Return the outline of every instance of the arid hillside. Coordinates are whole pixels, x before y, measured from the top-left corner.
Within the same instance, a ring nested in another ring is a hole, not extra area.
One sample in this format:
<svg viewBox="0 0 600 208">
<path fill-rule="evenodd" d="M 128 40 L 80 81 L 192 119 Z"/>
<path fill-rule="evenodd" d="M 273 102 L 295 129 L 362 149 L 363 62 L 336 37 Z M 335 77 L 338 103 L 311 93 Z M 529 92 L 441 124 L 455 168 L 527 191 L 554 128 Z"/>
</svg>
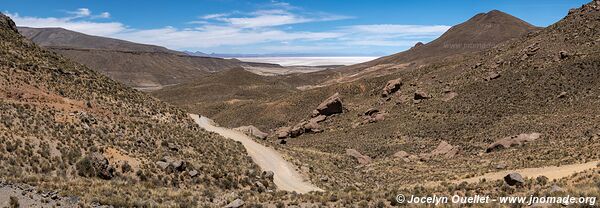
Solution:
<svg viewBox="0 0 600 208">
<path fill-rule="evenodd" d="M 117 207 L 168 206 L 194 207 L 199 206 L 223 206 L 242 195 L 253 192 L 256 182 L 260 181 L 269 189 L 274 189 L 267 179 L 257 176 L 259 170 L 246 155 L 242 145 L 199 129 L 185 112 L 140 92 L 127 87 L 83 66 L 37 46 L 19 34 L 13 21 L 4 15 L 0 15 L 0 154 L 0 174 L 2 191 L 6 191 L 6 183 L 25 184 L 37 187 L 45 198 L 41 202 L 66 198 L 72 203 L 84 205 L 112 205 Z M 31 194 L 29 201 L 40 197 L 32 192 L 24 192 L 23 196 Z"/>
<path fill-rule="evenodd" d="M 224 70 L 242 66 L 243 62 L 237 60 L 206 57 L 190 56 L 183 53 L 156 46 L 140 44 L 121 40 L 88 35 L 59 28 L 23 28 L 18 28 L 20 33 L 37 44 L 67 57 L 72 60 L 82 64 L 126 85 L 143 90 L 155 90 L 166 86 L 178 84 L 200 77 L 212 72 Z"/>
<path fill-rule="evenodd" d="M 295 120 L 287 124 L 290 136 L 305 132 L 299 136 L 285 139 L 285 145 L 279 145 L 300 162 L 313 165 L 315 177 L 344 178 L 334 182 L 327 180 L 322 186 L 351 186 L 356 182 L 372 187 L 398 186 L 411 182 L 454 180 L 506 168 L 511 169 L 587 162 L 600 159 L 598 151 L 600 135 L 600 113 L 597 107 L 600 101 L 600 3 L 593 2 L 578 9 L 571 10 L 564 19 L 537 32 L 503 43 L 482 52 L 453 58 L 411 70 L 404 70 L 386 76 L 371 78 L 299 92 L 271 103 L 275 105 L 290 104 L 286 110 L 278 112 L 281 117 Z M 319 124 L 321 133 L 312 133 L 306 124 L 301 129 L 296 127 L 315 118 L 313 110 L 318 109 L 319 103 L 337 92 L 343 104 L 343 113 L 331 115 Z M 269 142 L 279 144 L 283 134 L 274 134 Z M 368 157 L 373 160 L 359 165 L 353 157 L 359 158 Z M 348 149 L 356 150 L 364 156 L 348 156 Z"/>
<path fill-rule="evenodd" d="M 480 193 L 496 195 L 511 194 L 530 194 L 549 191 L 553 184 L 542 178 L 531 180 L 526 187 L 515 188 L 497 181 L 453 186 L 450 182 L 501 170 L 583 163 L 599 160 L 600 118 L 600 75 L 600 2 L 595 1 L 576 9 L 571 10 L 565 18 L 547 28 L 539 29 L 518 21 L 512 21 L 516 27 L 498 28 L 515 30 L 512 37 L 500 36 L 497 40 L 494 32 L 481 38 L 481 43 L 496 43 L 477 52 L 472 51 L 444 58 L 407 68 L 391 70 L 376 76 L 366 76 L 352 81 L 298 90 L 262 103 L 253 103 L 250 108 L 223 102 L 215 121 L 227 126 L 253 125 L 272 134 L 264 142 L 287 154 L 307 174 L 312 176 L 313 182 L 326 189 L 371 193 L 386 198 L 406 190 L 421 193 Z M 580 181 L 586 189 L 579 194 L 599 195 L 598 177 Z M 513 18 L 496 10 L 483 15 L 477 15 L 468 22 L 489 21 L 488 16 L 504 20 Z M 447 32 L 462 34 L 464 24 Z M 476 31 L 485 31 L 486 24 L 474 24 Z M 446 184 L 433 190 L 421 186 Z M 454 40 L 447 36 L 440 39 Z M 406 184 L 418 184 L 408 188 Z M 389 64 L 398 64 L 392 59 Z"/>
<path fill-rule="evenodd" d="M 420 43 L 417 44 L 409 50 L 363 63 L 339 68 L 334 71 L 344 74 L 337 79 L 329 81 L 342 82 L 353 81 L 361 78 L 385 75 L 400 70 L 417 67 L 455 55 L 476 52 L 488 49 L 508 40 L 520 37 L 529 33 L 540 29 L 524 21 L 513 16 L 497 10 L 494 10 L 486 13 L 481 13 L 476 15 L 465 22 L 454 26 L 447 31 L 440 37 L 426 44 Z"/>
<path fill-rule="evenodd" d="M 463 55 L 488 49 L 513 38 L 517 38 L 539 29 L 517 18 L 502 12 L 495 10 L 487 13 L 478 14 L 467 21 L 453 27 L 440 37 L 430 43 L 418 46 L 407 51 L 361 64 L 310 73 L 282 76 L 267 79 L 277 81 L 280 85 L 273 85 L 273 90 L 266 90 L 269 86 L 260 89 L 265 93 L 248 93 L 241 95 L 227 90 L 239 87 L 250 87 L 250 82 L 244 82 L 245 74 L 233 74 L 234 71 L 211 77 L 240 77 L 240 79 L 223 79 L 215 78 L 193 81 L 186 85 L 177 86 L 154 93 L 158 98 L 212 118 L 221 123 L 232 127 L 253 124 L 266 131 L 290 122 L 295 122 L 306 114 L 305 110 L 315 107 L 328 96 L 338 91 L 362 97 L 365 90 L 380 87 L 381 83 L 375 84 L 370 81 L 389 74 L 401 72 L 417 71 L 421 68 L 441 62 L 446 58 L 450 62 L 461 62 Z M 281 83 L 295 87 L 281 90 Z M 247 114 L 254 115 L 250 117 L 241 117 L 236 115 Z M 204 90 L 200 92 L 197 85 L 202 85 Z M 288 95 L 288 99 L 281 99 L 282 95 Z M 231 101 L 243 100 L 246 102 L 224 102 Z M 207 106 L 207 102 L 216 102 Z M 297 96 L 299 100 L 291 100 Z M 216 87 L 223 85 L 228 87 Z M 215 97 L 223 98 L 215 100 Z"/>
</svg>

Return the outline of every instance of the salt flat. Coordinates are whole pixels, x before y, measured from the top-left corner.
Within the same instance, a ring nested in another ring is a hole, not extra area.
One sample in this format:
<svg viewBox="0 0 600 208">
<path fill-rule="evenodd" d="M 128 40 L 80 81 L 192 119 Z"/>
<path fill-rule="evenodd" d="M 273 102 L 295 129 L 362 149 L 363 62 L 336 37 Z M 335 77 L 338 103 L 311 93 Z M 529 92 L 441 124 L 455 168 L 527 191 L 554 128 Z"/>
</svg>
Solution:
<svg viewBox="0 0 600 208">
<path fill-rule="evenodd" d="M 253 57 L 249 58 L 245 57 L 243 58 L 237 58 L 237 59 L 248 62 L 253 62 L 266 63 L 279 64 L 283 66 L 314 66 L 337 65 L 350 65 L 364 62 L 372 60 L 379 57 Z"/>
</svg>

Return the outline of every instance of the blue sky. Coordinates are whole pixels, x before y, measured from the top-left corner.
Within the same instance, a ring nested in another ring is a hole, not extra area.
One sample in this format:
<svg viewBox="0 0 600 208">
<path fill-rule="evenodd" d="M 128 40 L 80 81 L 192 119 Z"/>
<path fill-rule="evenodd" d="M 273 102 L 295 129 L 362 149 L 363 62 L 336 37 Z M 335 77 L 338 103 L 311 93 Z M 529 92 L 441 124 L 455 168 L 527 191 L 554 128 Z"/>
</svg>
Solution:
<svg viewBox="0 0 600 208">
<path fill-rule="evenodd" d="M 389 54 L 405 50 L 418 42 L 427 42 L 436 38 L 452 26 L 467 20 L 478 13 L 497 9 L 513 15 L 537 26 L 547 26 L 559 20 L 566 15 L 569 9 L 581 6 L 590 0 L 546 0 L 542 1 L 512 0 L 455 0 L 451 1 L 435 0 L 404 1 L 378 0 L 297 0 L 293 1 L 257 0 L 250 1 L 228 0 L 164 1 L 138 1 L 134 0 L 122 1 L 83 1 L 67 0 L 61 1 L 39 0 L 7 1 L 0 0 L 0 10 L 13 18 L 17 25 L 35 27 L 61 27 L 89 34 L 123 39 L 137 42 L 164 46 L 172 49 L 224 53 L 307 53 L 330 54 L 369 54 L 374 53 Z"/>
</svg>

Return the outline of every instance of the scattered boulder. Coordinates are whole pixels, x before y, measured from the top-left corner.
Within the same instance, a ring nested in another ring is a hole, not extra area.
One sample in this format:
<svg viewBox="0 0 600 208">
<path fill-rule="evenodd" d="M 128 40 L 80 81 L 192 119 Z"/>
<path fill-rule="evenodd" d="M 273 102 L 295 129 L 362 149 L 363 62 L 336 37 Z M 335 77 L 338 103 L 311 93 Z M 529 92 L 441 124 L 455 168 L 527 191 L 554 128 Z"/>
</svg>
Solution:
<svg viewBox="0 0 600 208">
<path fill-rule="evenodd" d="M 565 98 L 566 97 L 568 93 L 566 92 L 562 92 L 556 97 L 559 98 Z"/>
<path fill-rule="evenodd" d="M 78 175 L 85 177 L 97 177 L 106 180 L 111 180 L 114 176 L 115 168 L 111 166 L 108 160 L 105 156 L 97 152 L 95 152 L 88 155 L 78 162 L 76 166 L 78 171 Z"/>
<path fill-rule="evenodd" d="M 513 186 L 517 186 L 522 185 L 526 182 L 525 181 L 522 176 L 518 173 L 514 172 L 516 173 L 511 173 L 507 175 L 504 178 L 504 180 L 508 185 Z"/>
<path fill-rule="evenodd" d="M 346 154 L 350 156 L 355 158 L 358 162 L 359 164 L 364 165 L 368 164 L 372 162 L 372 160 L 369 156 L 363 155 L 361 153 L 356 150 L 352 149 L 346 149 Z"/>
<path fill-rule="evenodd" d="M 458 96 L 458 93 L 454 92 L 450 92 L 452 91 L 448 92 L 444 92 L 444 96 L 442 97 L 442 101 L 447 102 L 453 99 Z"/>
<path fill-rule="evenodd" d="M 498 169 L 504 169 L 508 166 L 507 165 L 503 163 L 498 163 L 500 164 L 497 164 L 495 168 Z"/>
<path fill-rule="evenodd" d="M 238 208 L 243 206 L 245 202 L 239 198 L 235 200 L 223 207 L 226 208 Z"/>
<path fill-rule="evenodd" d="M 312 121 L 308 121 L 304 126 L 304 130 L 305 132 L 318 133 L 322 132 L 321 126 L 316 122 Z"/>
<path fill-rule="evenodd" d="M 562 192 L 565 190 L 559 186 L 555 185 L 554 184 L 551 188 L 550 193 Z"/>
<path fill-rule="evenodd" d="M 251 125 L 249 126 L 243 126 L 233 129 L 242 132 L 247 135 L 249 136 L 253 136 L 260 139 L 266 139 L 268 135 L 268 134 L 262 131 L 256 127 Z"/>
<path fill-rule="evenodd" d="M 324 101 L 319 105 L 318 105 L 317 109 L 313 111 L 313 117 L 316 117 L 320 115 L 330 116 L 330 115 L 342 113 L 343 111 L 343 105 L 339 93 L 335 93 L 335 94 L 331 96 Z"/>
<path fill-rule="evenodd" d="M 323 115 L 319 115 L 319 116 L 314 117 L 309 120 L 309 123 L 318 123 L 326 120 L 327 116 Z"/>
<path fill-rule="evenodd" d="M 401 80 L 399 77 L 398 79 L 390 80 L 386 83 L 385 87 L 383 88 L 382 97 L 387 97 L 393 94 L 399 90 L 401 88 L 402 84 Z"/>
<path fill-rule="evenodd" d="M 160 167 L 163 171 L 164 170 L 168 168 L 170 164 L 166 162 L 162 161 L 157 161 L 155 164 L 159 166 L 159 169 Z"/>
<path fill-rule="evenodd" d="M 289 136 L 292 138 L 298 137 L 299 136 L 305 133 L 305 129 L 304 126 L 308 123 L 306 122 L 301 122 L 293 127 L 290 132 Z"/>
<path fill-rule="evenodd" d="M 369 108 L 363 115 L 367 116 L 371 116 L 380 112 L 380 111 L 374 108 Z"/>
<path fill-rule="evenodd" d="M 379 110 L 372 108 L 371 108 L 364 112 L 362 116 L 361 115 L 362 120 L 361 122 L 353 124 L 353 128 L 355 128 L 359 126 L 359 125 L 363 125 L 369 123 L 373 123 L 385 120 L 385 116 L 389 114 L 382 112 L 379 111 Z"/>
<path fill-rule="evenodd" d="M 155 164 L 157 164 L 160 168 L 164 170 L 169 170 L 167 169 L 172 168 L 171 170 L 184 171 L 186 168 L 186 162 L 183 160 L 177 159 L 173 159 L 167 156 L 166 156 L 161 159 L 161 160 L 156 162 Z"/>
<path fill-rule="evenodd" d="M 292 129 L 291 127 L 283 127 L 279 128 L 276 132 L 278 139 L 284 139 L 288 137 L 289 137 L 290 133 Z"/>
<path fill-rule="evenodd" d="M 179 149 L 178 145 L 177 145 L 173 143 L 169 142 L 168 144 L 167 142 L 167 146 L 169 150 L 174 151 L 178 151 Z"/>
<path fill-rule="evenodd" d="M 420 155 L 420 156 L 422 160 L 426 160 L 434 157 L 438 157 L 440 156 L 447 159 L 450 158 L 455 157 L 453 156 L 457 155 L 460 150 L 461 149 L 457 146 L 453 146 L 446 142 L 447 141 L 442 141 L 434 150 L 429 153 L 423 154 Z"/>
<path fill-rule="evenodd" d="M 406 153 L 408 152 L 402 151 L 398 151 L 400 152 L 397 152 L 393 155 L 394 157 L 403 158 L 407 157 L 411 154 Z"/>
<path fill-rule="evenodd" d="M 171 164 L 176 170 L 180 171 L 184 171 L 186 169 L 186 165 L 185 161 L 181 160 L 176 160 L 171 163 Z"/>
<path fill-rule="evenodd" d="M 191 170 L 193 171 L 188 172 L 189 176 L 192 177 L 196 177 L 199 173 L 199 172 L 195 170 Z"/>
<path fill-rule="evenodd" d="M 501 76 L 499 73 L 495 72 L 489 72 L 485 78 L 486 81 L 490 81 L 498 78 Z"/>
<path fill-rule="evenodd" d="M 421 100 L 430 99 L 431 97 L 426 91 L 422 90 L 417 90 L 416 92 L 415 90 L 414 96 L 414 100 Z"/>
<path fill-rule="evenodd" d="M 568 58 L 570 55 L 567 51 L 560 51 L 559 53 L 559 57 L 561 60 L 564 59 Z"/>
<path fill-rule="evenodd" d="M 506 137 L 495 142 L 488 146 L 486 150 L 488 153 L 504 149 L 511 148 L 509 147 L 524 145 L 522 144 L 534 141 L 540 137 L 542 135 L 539 133 L 533 133 L 529 134 L 520 134 L 516 136 Z"/>
<path fill-rule="evenodd" d="M 262 192 L 266 191 L 266 188 L 264 184 L 259 181 L 258 180 L 255 184 L 258 190 L 258 192 L 262 193 Z"/>
<path fill-rule="evenodd" d="M 274 172 L 272 171 L 263 171 L 262 176 L 267 179 L 272 180 L 273 180 L 274 176 Z"/>
</svg>

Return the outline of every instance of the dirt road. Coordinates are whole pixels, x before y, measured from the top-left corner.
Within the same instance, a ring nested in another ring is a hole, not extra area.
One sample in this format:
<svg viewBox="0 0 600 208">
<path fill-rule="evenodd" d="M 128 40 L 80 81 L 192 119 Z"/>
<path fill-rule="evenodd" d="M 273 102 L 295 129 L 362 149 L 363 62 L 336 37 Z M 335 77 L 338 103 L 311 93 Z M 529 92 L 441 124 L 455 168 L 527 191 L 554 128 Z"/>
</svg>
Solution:
<svg viewBox="0 0 600 208">
<path fill-rule="evenodd" d="M 302 178 L 298 172 L 296 172 L 294 166 L 286 161 L 278 152 L 271 148 L 261 145 L 248 136 L 238 131 L 216 126 L 216 124 L 206 117 L 201 117 L 194 114 L 190 114 L 193 120 L 202 128 L 208 131 L 220 134 L 222 136 L 237 141 L 241 142 L 246 149 L 249 155 L 260 168 L 264 171 L 274 171 L 274 182 L 277 186 L 279 190 L 294 191 L 298 193 L 307 193 L 311 191 L 323 191 L 323 190 L 313 185 Z"/>
<path fill-rule="evenodd" d="M 551 166 L 536 168 L 528 168 L 502 171 L 490 173 L 485 174 L 481 176 L 471 178 L 455 181 L 455 183 L 459 183 L 463 182 L 474 183 L 478 182 L 482 179 L 486 179 L 488 181 L 498 180 L 503 179 L 503 177 L 511 173 L 516 172 L 520 174 L 525 178 L 535 178 L 539 176 L 546 176 L 549 180 L 558 179 L 570 176 L 573 174 L 594 168 L 600 163 L 600 161 L 594 161 L 586 163 L 578 164 L 566 165 L 558 166 Z"/>
</svg>

